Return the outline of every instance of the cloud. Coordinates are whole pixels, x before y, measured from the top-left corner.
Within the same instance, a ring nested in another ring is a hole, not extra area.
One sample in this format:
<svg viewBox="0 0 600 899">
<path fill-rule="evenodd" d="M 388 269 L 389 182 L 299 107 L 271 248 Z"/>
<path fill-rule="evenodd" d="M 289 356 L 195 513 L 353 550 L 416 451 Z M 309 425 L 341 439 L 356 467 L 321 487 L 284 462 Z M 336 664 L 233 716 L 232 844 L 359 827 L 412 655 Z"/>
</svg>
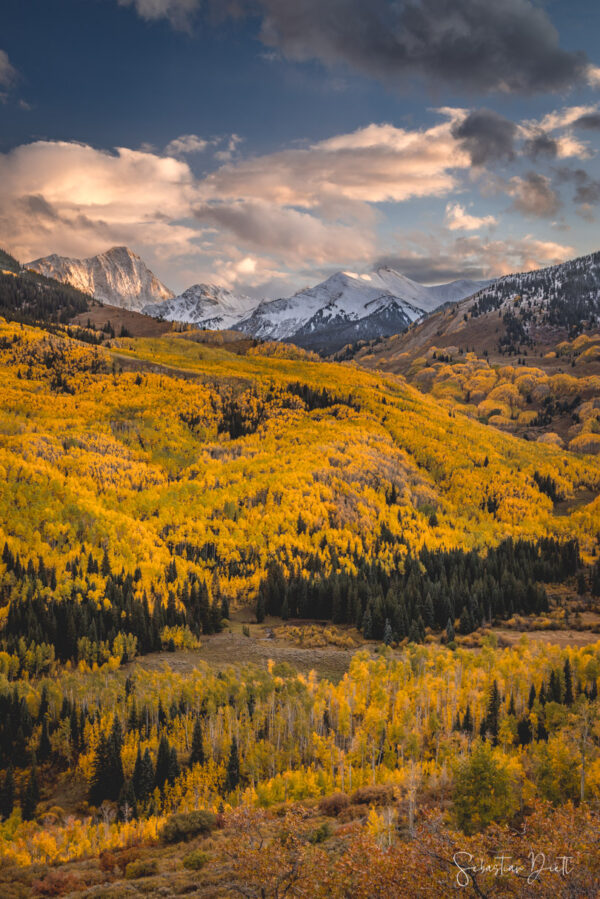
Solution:
<svg viewBox="0 0 600 899">
<path fill-rule="evenodd" d="M 517 271 L 527 271 L 559 263 L 573 257 L 576 251 L 573 247 L 536 239 L 531 235 L 503 240 L 486 239 L 479 236 L 461 236 L 449 241 L 432 233 L 415 232 L 411 234 L 398 235 L 398 242 L 405 248 L 401 254 L 391 254 L 376 259 L 375 266 L 388 265 L 399 270 L 415 280 L 431 284 L 462 278 L 480 279 L 497 277 Z"/>
<path fill-rule="evenodd" d="M 215 152 L 215 158 L 221 161 L 227 161 L 231 160 L 238 146 L 243 142 L 243 138 L 234 133 L 229 137 L 226 149 Z"/>
<path fill-rule="evenodd" d="M 204 152 L 209 145 L 209 141 L 201 138 L 193 134 L 180 135 L 180 136 L 169 142 L 165 148 L 165 155 L 170 156 L 179 156 Z"/>
<path fill-rule="evenodd" d="M 560 199 L 552 187 L 549 178 L 536 172 L 531 171 L 522 177 L 517 176 L 510 179 L 508 191 L 513 198 L 512 209 L 527 216 L 546 217 L 553 217 L 560 207 Z"/>
<path fill-rule="evenodd" d="M 342 206 L 389 202 L 401 202 L 414 197 L 444 196 L 457 184 L 455 170 L 469 167 L 469 158 L 452 137 L 450 121 L 427 129 L 410 131 L 387 124 L 373 125 L 315 143 L 305 148 L 289 149 L 224 165 L 205 179 L 204 188 L 214 197 L 238 200 L 260 200 L 283 206 L 297 206 L 305 208 L 319 208 L 325 213 L 336 214 Z"/>
<path fill-rule="evenodd" d="M 11 88 L 15 85 L 18 77 L 17 71 L 13 66 L 6 51 L 0 49 L 0 101 L 5 101 Z"/>
<path fill-rule="evenodd" d="M 260 36 L 266 46 L 295 61 L 318 60 L 329 66 L 345 66 L 394 86 L 399 86 L 417 77 L 436 85 L 447 84 L 479 94 L 493 92 L 532 94 L 536 92 L 562 91 L 578 83 L 594 84 L 600 79 L 583 52 L 570 52 L 560 48 L 558 32 L 543 9 L 529 0 L 503 0 L 499 3 L 482 0 L 373 0 L 367 3 L 354 0 L 238 0 L 214 0 L 204 5 L 198 0 L 119 0 L 120 5 L 133 5 L 143 18 L 151 20 L 165 17 L 177 28 L 189 27 L 195 13 L 204 6 L 220 17 L 258 16 L 261 22 Z"/>
<path fill-rule="evenodd" d="M 143 18 L 150 21 L 166 17 L 176 29 L 188 29 L 199 6 L 199 0 L 117 0 L 120 6 L 134 6 L 139 15 Z"/>
<path fill-rule="evenodd" d="M 548 133 L 540 129 L 531 137 L 526 140 L 524 144 L 523 151 L 527 156 L 536 161 L 541 157 L 552 158 L 556 157 L 558 153 L 559 145 L 556 139 L 551 137 Z"/>
<path fill-rule="evenodd" d="M 123 148 L 112 154 L 77 143 L 37 141 L 0 156 L 0 232 L 23 261 L 52 252 L 75 256 L 88 255 L 105 249 L 112 244 L 132 244 L 145 250 L 152 259 L 166 258 L 185 250 L 199 232 L 175 223 L 191 209 L 194 182 L 186 162 Z"/>
<path fill-rule="evenodd" d="M 451 230 L 477 230 L 484 227 L 497 224 L 496 218 L 491 215 L 480 217 L 470 215 L 460 203 L 447 203 L 446 210 L 445 224 Z"/>
<path fill-rule="evenodd" d="M 596 129 L 600 129 L 600 112 L 597 111 L 591 112 L 582 115 L 573 122 L 573 125 L 580 128 L 592 130 Z"/>
<path fill-rule="evenodd" d="M 310 260 L 316 264 L 324 264 L 340 258 L 363 260 L 372 256 L 374 249 L 374 238 L 369 229 L 359 229 L 343 224 L 327 223 L 310 214 L 289 208 L 282 208 L 272 204 L 255 200 L 241 202 L 204 204 L 194 209 L 195 216 L 203 224 L 216 226 L 232 233 L 247 247 L 263 251 L 267 250 L 283 258 L 287 264 L 301 265 Z"/>
<path fill-rule="evenodd" d="M 556 156 L 560 158 L 589 158 L 591 154 L 588 144 L 578 139 L 574 134 L 572 128 L 577 127 L 582 118 L 586 120 L 588 116 L 594 116 L 597 112 L 597 105 L 563 107 L 559 110 L 555 110 L 547 114 L 540 120 L 525 120 L 518 125 L 519 136 L 525 139 L 525 147 L 535 148 L 540 146 L 535 140 L 542 134 L 550 135 L 556 132 L 561 132 L 553 138 L 555 142 Z"/>
<path fill-rule="evenodd" d="M 573 198 L 573 202 L 578 205 L 585 207 L 585 212 L 589 211 L 589 207 L 600 203 L 600 181 L 590 177 L 586 171 L 580 168 L 576 169 L 570 169 L 565 167 L 557 170 L 557 175 L 559 182 L 572 184 L 575 188 Z"/>
<path fill-rule="evenodd" d="M 462 147 L 470 156 L 472 164 L 476 166 L 482 166 L 490 162 L 505 160 L 512 160 L 514 156 L 514 142 L 517 131 L 517 127 L 513 122 L 494 112 L 486 109 L 480 109 L 469 113 L 462 120 L 454 122 L 452 129 L 452 134 Z"/>
<path fill-rule="evenodd" d="M 586 74 L 587 80 L 589 85 L 595 88 L 600 88 L 600 67 L 592 64 L 589 64 L 586 70 Z"/>
</svg>

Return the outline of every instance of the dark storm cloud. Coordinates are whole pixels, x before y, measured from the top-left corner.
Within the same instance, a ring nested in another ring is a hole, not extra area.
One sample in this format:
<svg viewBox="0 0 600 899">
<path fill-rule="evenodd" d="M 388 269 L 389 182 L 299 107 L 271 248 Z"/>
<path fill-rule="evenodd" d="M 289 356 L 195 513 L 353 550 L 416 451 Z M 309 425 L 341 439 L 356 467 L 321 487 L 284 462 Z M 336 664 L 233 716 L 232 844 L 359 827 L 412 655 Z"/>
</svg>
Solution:
<svg viewBox="0 0 600 899">
<path fill-rule="evenodd" d="M 262 19 L 261 38 L 265 44 L 296 60 L 317 59 L 329 65 L 343 64 L 393 85 L 399 85 L 409 76 L 422 76 L 435 85 L 451 84 L 475 93 L 501 92 L 526 94 L 563 90 L 585 79 L 589 62 L 583 53 L 566 51 L 559 46 L 558 32 L 543 9 L 528 0 L 325 0 L 213 0 L 211 6 L 216 16 L 256 16 Z M 168 17 L 175 26 L 191 21 L 196 10 L 201 7 L 200 0 L 118 0 L 122 4 L 134 5 L 142 16 L 149 19 Z"/>
<path fill-rule="evenodd" d="M 510 182 L 510 192 L 513 197 L 512 209 L 528 216 L 545 217 L 553 217 L 560 207 L 560 199 L 552 186 L 549 178 L 536 172 L 530 171 L 522 177 L 512 178 Z"/>
<path fill-rule="evenodd" d="M 523 146 L 523 152 L 534 161 L 544 157 L 549 158 L 555 158 L 558 150 L 558 142 L 545 131 L 540 131 L 525 142 Z"/>
<path fill-rule="evenodd" d="M 593 113 L 589 113 L 582 116 L 574 121 L 573 126 L 591 130 L 600 129 L 600 112 L 595 112 Z"/>
<path fill-rule="evenodd" d="M 590 206 L 600 203 L 600 181 L 592 178 L 588 175 L 586 171 L 580 168 L 576 169 L 570 169 L 565 167 L 558 170 L 557 175 L 559 182 L 571 184 L 575 187 L 573 198 L 573 202 L 578 205 L 585 206 Z"/>
<path fill-rule="evenodd" d="M 454 254 L 443 254 L 430 256 L 396 255 L 382 256 L 374 262 L 374 269 L 387 266 L 420 283 L 443 283 L 461 279 L 483 280 L 486 276 L 484 267 L 481 262 L 461 261 Z"/>
<path fill-rule="evenodd" d="M 472 112 L 463 120 L 455 124 L 452 130 L 452 134 L 461 144 L 464 150 L 469 154 L 473 165 L 480 166 L 492 161 L 509 160 L 514 157 L 514 141 L 517 130 L 517 125 L 500 115 L 490 110 L 480 109 Z"/>
</svg>

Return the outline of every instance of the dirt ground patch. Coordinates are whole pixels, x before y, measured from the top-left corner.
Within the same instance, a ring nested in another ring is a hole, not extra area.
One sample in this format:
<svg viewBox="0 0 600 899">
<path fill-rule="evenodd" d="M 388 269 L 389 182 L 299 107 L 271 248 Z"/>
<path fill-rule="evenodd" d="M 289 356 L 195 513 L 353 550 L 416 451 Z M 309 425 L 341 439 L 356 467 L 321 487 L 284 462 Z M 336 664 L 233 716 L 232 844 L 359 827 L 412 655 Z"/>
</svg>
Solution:
<svg viewBox="0 0 600 899">
<path fill-rule="evenodd" d="M 160 668 L 165 664 L 181 674 L 191 670 L 201 662 L 205 662 L 218 671 L 233 666 L 238 668 L 250 663 L 266 669 L 269 658 L 276 663 L 285 662 L 304 675 L 315 669 L 319 678 L 326 678 L 335 682 L 339 681 L 347 670 L 356 649 L 344 649 L 332 646 L 313 648 L 298 647 L 277 639 L 266 636 L 266 631 L 258 628 L 249 638 L 237 631 L 202 637 L 202 646 L 196 650 L 154 653 L 138 658 L 131 664 L 147 669 Z"/>
<path fill-rule="evenodd" d="M 531 642 L 539 642 L 557 645 L 562 648 L 569 646 L 580 647 L 595 643 L 600 641 L 600 634 L 589 631 L 580 631 L 568 629 L 561 630 L 522 631 L 499 628 L 493 630 L 498 638 L 499 645 L 512 646 L 517 645 L 524 633 Z"/>
</svg>

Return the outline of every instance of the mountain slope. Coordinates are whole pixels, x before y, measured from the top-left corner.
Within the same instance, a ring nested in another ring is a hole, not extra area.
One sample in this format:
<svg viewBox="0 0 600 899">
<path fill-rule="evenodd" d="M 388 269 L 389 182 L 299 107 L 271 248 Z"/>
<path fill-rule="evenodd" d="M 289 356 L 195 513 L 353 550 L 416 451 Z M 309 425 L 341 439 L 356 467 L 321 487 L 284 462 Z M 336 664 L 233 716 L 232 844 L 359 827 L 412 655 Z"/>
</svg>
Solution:
<svg viewBox="0 0 600 899">
<path fill-rule="evenodd" d="M 54 279 L 71 285 L 105 303 L 120 307 L 139 311 L 150 302 L 158 302 L 173 298 L 173 293 L 158 280 L 138 255 L 126 247 L 113 247 L 106 252 L 86 259 L 76 259 L 59 256 L 55 254 L 29 262 L 27 268 Z"/>
<path fill-rule="evenodd" d="M 250 312 L 256 304 L 255 300 L 243 295 L 236 295 L 224 288 L 210 284 L 196 284 L 187 289 L 180 295 L 160 303 L 147 304 L 143 309 L 144 314 L 167 320 L 192 324 L 200 328 L 216 330 L 233 328 L 239 320 Z"/>
<path fill-rule="evenodd" d="M 363 275 L 344 272 L 338 272 L 322 283 L 299 292 L 292 297 L 261 303 L 252 314 L 238 323 L 238 328 L 257 338 L 273 340 L 286 340 L 307 348 L 333 351 L 351 341 L 371 338 L 397 333 L 444 303 L 473 292 L 487 282 L 461 282 L 435 287 L 427 287 L 411 280 L 389 268 L 382 268 L 377 271 Z"/>
<path fill-rule="evenodd" d="M 412 326 L 406 334 L 393 337 L 376 345 L 360 347 L 355 358 L 359 361 L 368 359 L 369 366 L 407 374 L 415 360 L 433 347 L 444 350 L 469 350 L 492 361 L 515 355 L 545 358 L 564 341 L 586 331 L 592 331 L 600 325 L 600 251 L 554 266 L 529 272 L 508 275 L 491 282 L 475 293 L 448 309 L 439 309 L 426 319 Z M 547 360 L 555 361 L 556 355 Z"/>
</svg>

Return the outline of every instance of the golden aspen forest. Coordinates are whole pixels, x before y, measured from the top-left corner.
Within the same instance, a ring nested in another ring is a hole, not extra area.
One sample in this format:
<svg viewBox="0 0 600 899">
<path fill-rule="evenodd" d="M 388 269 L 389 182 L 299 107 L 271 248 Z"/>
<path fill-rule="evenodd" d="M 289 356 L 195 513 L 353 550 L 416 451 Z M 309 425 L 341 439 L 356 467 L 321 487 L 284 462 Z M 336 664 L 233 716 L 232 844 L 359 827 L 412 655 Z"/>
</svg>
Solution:
<svg viewBox="0 0 600 899">
<path fill-rule="evenodd" d="M 70 289 L 56 300 L 65 315 L 13 314 L 5 302 L 0 327 L 0 897 L 169 896 L 344 899 L 407 897 L 598 896 L 600 868 L 600 458 L 598 451 L 598 375 L 577 368 L 573 375 L 463 353 L 459 362 L 434 344 L 400 375 L 356 358 L 332 361 L 290 345 L 183 328 L 145 337 L 87 326 L 84 296 Z M 522 434 L 542 412 L 527 408 L 548 396 L 577 398 L 577 421 L 539 422 L 539 440 Z M 559 353 L 578 360 L 596 352 L 598 336 L 568 340 Z M 3 273 L 7 296 L 18 276 Z"/>
</svg>

